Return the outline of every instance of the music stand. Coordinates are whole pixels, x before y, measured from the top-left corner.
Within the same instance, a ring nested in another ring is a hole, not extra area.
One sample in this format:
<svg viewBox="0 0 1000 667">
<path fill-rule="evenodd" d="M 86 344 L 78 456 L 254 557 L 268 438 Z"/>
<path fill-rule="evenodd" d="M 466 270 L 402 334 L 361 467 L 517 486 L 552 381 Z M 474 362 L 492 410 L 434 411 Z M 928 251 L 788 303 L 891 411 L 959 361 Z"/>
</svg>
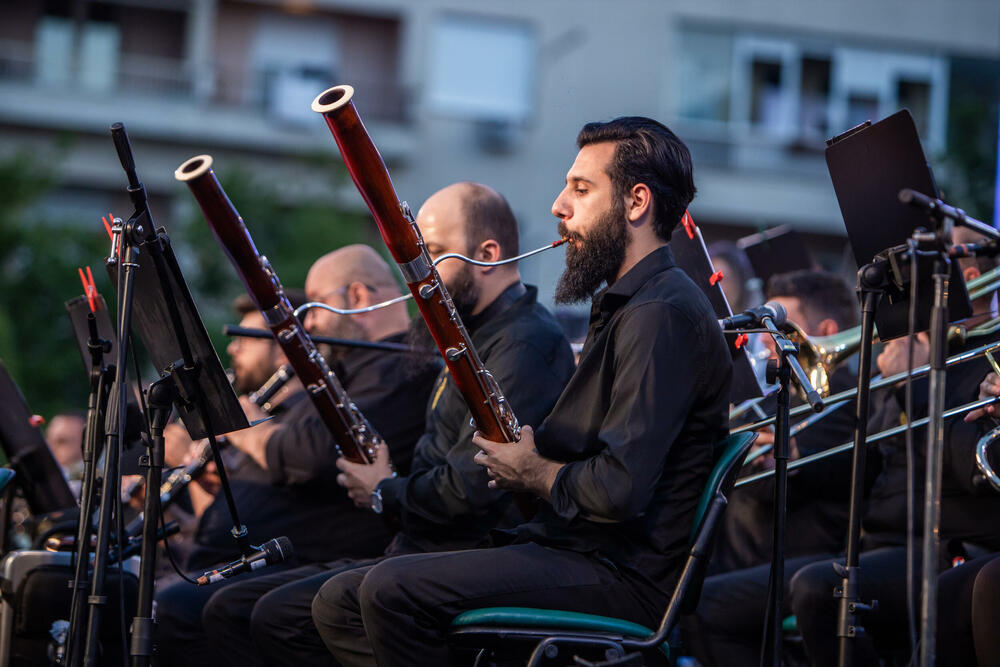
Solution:
<svg viewBox="0 0 1000 667">
<path fill-rule="evenodd" d="M 708 298 L 717 317 L 724 318 L 733 314 L 721 286 L 721 281 L 724 277 L 719 278 L 713 265 L 700 229 L 694 223 L 690 215 L 686 212 L 682 222 L 676 227 L 671 237 L 670 243 L 676 263 L 689 276 Z M 728 333 L 725 335 L 733 364 L 733 378 L 730 397 L 730 403 L 738 404 L 749 399 L 760 397 L 763 393 L 742 341 L 737 345 L 738 334 Z"/>
<path fill-rule="evenodd" d="M 91 354 L 88 343 L 90 333 L 88 321 L 88 315 L 92 312 L 86 295 L 81 295 L 68 300 L 65 305 L 78 346 L 85 371 L 89 375 L 91 368 Z M 112 360 L 117 358 L 117 337 L 114 330 L 114 326 L 109 315 L 107 305 L 102 296 L 98 294 L 93 298 L 95 305 L 94 314 L 99 338 L 110 343 L 110 349 L 104 352 L 105 357 Z"/>
<path fill-rule="evenodd" d="M 0 360 L 0 446 L 17 475 L 14 484 L 21 489 L 33 513 L 41 514 L 74 507 L 76 502 L 62 471 L 48 447 L 39 427 L 32 423 L 32 414 L 21 391 L 9 374 L 4 364 Z"/>
<path fill-rule="evenodd" d="M 869 264 L 880 253 L 906 243 L 916 229 L 929 226 L 927 215 L 919 209 L 901 205 L 898 197 L 901 190 L 910 189 L 937 198 L 937 188 L 909 111 L 904 109 L 877 123 L 856 128 L 832 140 L 826 151 L 826 161 L 845 224 L 850 244 L 859 269 Z M 909 287 L 904 283 L 909 279 L 908 265 L 900 276 L 893 276 L 887 286 L 886 299 L 882 299 L 875 314 L 875 321 L 880 340 L 884 342 L 908 334 Z M 917 331 L 925 331 L 929 326 L 933 292 L 931 258 L 921 258 L 919 262 L 917 317 Z M 973 311 L 957 263 L 951 265 L 948 319 L 953 322 L 969 317 Z"/>
<path fill-rule="evenodd" d="M 930 233 L 916 233 L 929 223 L 925 214 L 900 203 L 899 192 L 909 189 L 934 195 L 937 191 L 910 113 L 905 109 L 877 123 L 866 123 L 828 141 L 827 163 L 859 269 L 858 290 L 862 308 L 862 324 L 848 533 L 844 566 L 834 564 L 841 581 L 837 627 L 839 664 L 844 667 L 853 663 L 853 641 L 865 631 L 858 623 L 858 615 L 872 610 L 872 605 L 860 602 L 860 537 L 871 371 L 871 349 L 876 325 L 882 341 L 909 333 L 910 258 L 915 253 L 918 259 L 916 332 L 931 328 L 931 357 L 926 504 L 932 505 L 938 484 L 943 441 L 944 365 L 946 322 L 967 318 L 973 310 L 956 262 L 949 265 L 950 226 L 932 229 Z M 925 538 L 922 657 L 933 650 L 934 586 L 936 582 L 936 535 L 927 530 Z M 934 559 L 927 559 L 927 544 L 933 545 Z M 927 511 L 924 528 L 937 513 Z M 930 243 L 931 252 L 922 251 L 921 243 Z"/>
<path fill-rule="evenodd" d="M 782 225 L 738 239 L 737 244 L 745 253 L 756 275 L 765 287 L 772 275 L 799 270 L 814 269 L 816 265 L 801 237 L 796 230 L 786 225 Z"/>
</svg>

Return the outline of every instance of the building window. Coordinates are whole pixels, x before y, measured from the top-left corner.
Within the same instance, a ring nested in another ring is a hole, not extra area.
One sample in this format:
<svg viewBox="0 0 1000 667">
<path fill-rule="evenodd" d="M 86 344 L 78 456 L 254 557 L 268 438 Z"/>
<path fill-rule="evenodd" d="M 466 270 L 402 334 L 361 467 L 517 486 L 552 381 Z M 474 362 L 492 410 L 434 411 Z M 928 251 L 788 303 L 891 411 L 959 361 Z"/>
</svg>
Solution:
<svg viewBox="0 0 1000 667">
<path fill-rule="evenodd" d="M 933 151 L 944 148 L 948 82 L 946 58 L 940 56 L 839 46 L 819 39 L 797 39 L 737 32 L 701 26 L 683 26 L 680 33 L 677 60 L 677 114 L 684 120 L 722 130 L 730 139 L 765 138 L 778 142 L 823 149 L 823 139 L 868 120 L 877 121 L 902 108 L 908 108 L 926 145 Z"/>
<path fill-rule="evenodd" d="M 517 125 L 527 120 L 533 112 L 536 62 L 536 50 L 534 33 L 526 23 L 465 15 L 445 14 L 436 20 L 431 31 L 428 76 L 427 102 L 435 112 L 484 122 Z"/>
<path fill-rule="evenodd" d="M 680 42 L 680 52 L 675 60 L 678 68 L 679 92 L 677 103 L 679 114 L 685 118 L 701 121 L 724 123 L 730 119 L 730 102 L 732 53 L 732 37 L 727 34 L 693 29 L 682 32 Z"/>
</svg>

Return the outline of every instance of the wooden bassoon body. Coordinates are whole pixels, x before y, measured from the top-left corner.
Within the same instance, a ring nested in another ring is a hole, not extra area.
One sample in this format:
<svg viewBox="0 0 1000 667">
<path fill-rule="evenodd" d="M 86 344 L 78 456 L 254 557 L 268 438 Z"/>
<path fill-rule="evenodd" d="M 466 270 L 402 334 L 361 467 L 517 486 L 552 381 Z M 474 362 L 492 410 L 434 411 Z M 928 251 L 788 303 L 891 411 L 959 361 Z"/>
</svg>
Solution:
<svg viewBox="0 0 1000 667">
<path fill-rule="evenodd" d="M 235 267 L 249 294 L 262 314 L 275 339 L 282 349 L 296 375 L 301 381 L 321 418 L 333 436 L 341 455 L 356 463 L 371 463 L 375 457 L 375 448 L 384 441 L 350 399 L 335 375 L 303 328 L 284 293 L 278 277 L 266 257 L 259 253 L 241 217 L 225 193 L 211 168 L 212 156 L 200 155 L 187 160 L 175 172 L 175 178 L 188 186 L 194 195 L 213 233 Z"/>
<path fill-rule="evenodd" d="M 345 85 L 331 88 L 319 95 L 312 104 L 312 110 L 322 114 L 339 148 L 347 169 L 375 219 L 381 235 L 399 268 L 459 390 L 471 412 L 477 428 L 487 439 L 500 442 L 516 442 L 519 438 L 519 424 L 495 379 L 484 366 L 430 257 L 408 205 L 398 199 L 383 161 L 365 128 L 352 101 L 354 89 Z"/>
</svg>

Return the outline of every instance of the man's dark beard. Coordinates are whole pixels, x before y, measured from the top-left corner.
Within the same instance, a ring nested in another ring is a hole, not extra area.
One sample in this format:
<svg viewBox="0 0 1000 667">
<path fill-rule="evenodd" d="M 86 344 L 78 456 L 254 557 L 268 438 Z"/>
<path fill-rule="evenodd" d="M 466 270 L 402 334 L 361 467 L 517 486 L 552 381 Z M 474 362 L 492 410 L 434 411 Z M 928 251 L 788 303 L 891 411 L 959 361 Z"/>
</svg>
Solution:
<svg viewBox="0 0 1000 667">
<path fill-rule="evenodd" d="M 238 394 L 248 394 L 257 390 L 266 382 L 277 369 L 275 368 L 265 377 L 262 369 L 259 368 L 248 374 L 241 374 L 237 373 L 233 385 L 234 388 Z"/>
<path fill-rule="evenodd" d="M 479 298 L 480 290 L 474 282 L 471 265 L 465 264 L 450 285 L 445 285 L 458 313 L 464 324 L 470 318 Z M 413 348 L 434 350 L 437 346 L 422 316 L 418 315 L 411 320 L 408 328 L 407 337 L 408 345 Z M 407 362 L 411 370 L 415 375 L 426 363 L 426 359 L 421 355 L 407 355 Z"/>
<path fill-rule="evenodd" d="M 560 277 L 555 290 L 554 299 L 556 303 L 565 304 L 576 303 L 591 297 L 603 283 L 613 281 L 624 261 L 628 240 L 624 208 L 624 202 L 616 198 L 616 202 L 609 211 L 602 216 L 586 236 L 569 232 L 564 223 L 559 224 L 559 234 L 570 237 L 571 241 L 583 240 L 582 248 L 578 248 L 571 243 L 567 245 L 566 258 L 566 268 Z"/>
<path fill-rule="evenodd" d="M 368 340 L 365 331 L 362 327 L 347 316 L 342 316 L 330 329 L 320 332 L 310 332 L 319 335 L 336 338 L 359 340 Z M 328 364 L 332 366 L 338 364 L 353 351 L 358 349 L 346 346 L 320 343 L 316 346 Z"/>
</svg>

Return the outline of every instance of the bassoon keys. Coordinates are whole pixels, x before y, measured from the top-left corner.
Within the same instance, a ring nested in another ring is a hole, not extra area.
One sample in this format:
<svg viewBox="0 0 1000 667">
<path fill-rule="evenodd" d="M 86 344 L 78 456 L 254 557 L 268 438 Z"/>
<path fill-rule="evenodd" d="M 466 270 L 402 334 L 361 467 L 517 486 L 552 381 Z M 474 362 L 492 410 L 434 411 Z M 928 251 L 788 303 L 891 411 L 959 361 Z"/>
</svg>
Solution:
<svg viewBox="0 0 1000 667">
<path fill-rule="evenodd" d="M 352 102 L 353 88 L 345 85 L 331 88 L 319 95 L 312 104 L 312 110 L 322 114 L 339 148 L 347 169 L 373 215 L 383 239 L 398 265 L 420 311 L 442 355 L 455 384 L 469 408 L 478 429 L 488 440 L 514 443 L 520 436 L 519 424 L 499 386 L 479 357 L 452 301 L 431 259 L 408 206 L 398 199 L 382 159 L 366 130 Z"/>
<path fill-rule="evenodd" d="M 211 168 L 212 157 L 201 154 L 186 161 L 175 172 L 175 178 L 185 183 L 193 193 L 214 235 L 225 251 L 290 364 L 301 381 L 320 416 L 334 438 L 339 454 L 356 463 L 371 463 L 375 458 L 375 448 L 384 441 L 350 399 L 338 379 L 305 331 L 284 293 L 278 277 L 266 257 L 259 253 L 241 217 L 225 193 Z"/>
</svg>

